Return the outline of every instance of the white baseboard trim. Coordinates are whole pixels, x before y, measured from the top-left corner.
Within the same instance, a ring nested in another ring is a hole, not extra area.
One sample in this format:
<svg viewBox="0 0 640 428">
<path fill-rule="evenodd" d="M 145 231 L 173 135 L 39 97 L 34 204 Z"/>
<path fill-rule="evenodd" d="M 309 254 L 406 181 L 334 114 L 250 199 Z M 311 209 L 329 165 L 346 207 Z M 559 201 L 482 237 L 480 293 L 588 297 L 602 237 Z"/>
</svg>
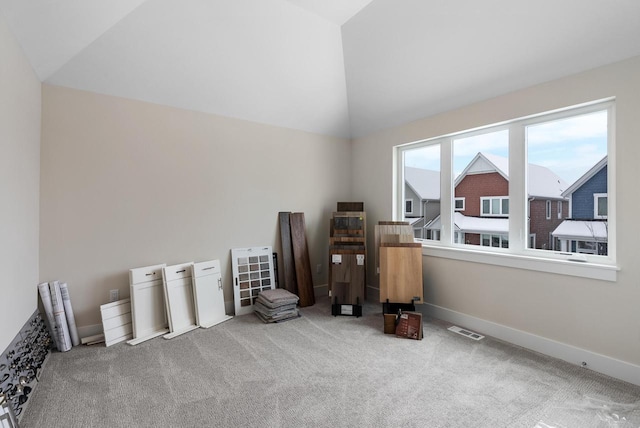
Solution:
<svg viewBox="0 0 640 428">
<path fill-rule="evenodd" d="M 485 335 L 491 336 L 504 341 L 577 365 L 640 386 L 640 366 L 600 354 L 523 331 L 468 315 L 432 304 L 426 303 L 415 307 L 425 315 L 440 319 Z"/>
<path fill-rule="evenodd" d="M 380 303 L 380 289 L 376 287 L 370 286 L 372 285 L 367 285 L 366 288 L 366 300 L 370 302 Z"/>
<path fill-rule="evenodd" d="M 80 326 L 78 328 L 78 334 L 80 338 L 82 338 L 92 336 L 103 333 L 103 328 L 102 324 L 92 324 L 94 325 Z"/>
<path fill-rule="evenodd" d="M 328 297 L 328 284 L 322 284 L 314 286 L 314 297 Z"/>
<path fill-rule="evenodd" d="M 232 300 L 230 301 L 226 301 L 224 302 L 225 306 L 225 314 L 230 315 L 235 315 L 235 308 L 234 301 Z"/>
</svg>

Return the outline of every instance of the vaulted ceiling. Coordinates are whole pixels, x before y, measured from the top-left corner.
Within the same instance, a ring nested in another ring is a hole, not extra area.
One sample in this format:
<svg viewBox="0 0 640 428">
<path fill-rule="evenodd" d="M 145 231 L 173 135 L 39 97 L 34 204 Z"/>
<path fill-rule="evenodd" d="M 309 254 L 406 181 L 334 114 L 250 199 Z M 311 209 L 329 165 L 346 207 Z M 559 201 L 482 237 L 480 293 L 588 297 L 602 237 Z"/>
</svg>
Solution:
<svg viewBox="0 0 640 428">
<path fill-rule="evenodd" d="M 636 0 L 539 0 L 531 3 L 508 0 L 178 0 L 0 0 L 0 16 L 8 25 L 40 79 L 46 83 L 340 137 L 360 136 L 521 88 L 634 56 L 640 55 L 640 2 Z"/>
</svg>

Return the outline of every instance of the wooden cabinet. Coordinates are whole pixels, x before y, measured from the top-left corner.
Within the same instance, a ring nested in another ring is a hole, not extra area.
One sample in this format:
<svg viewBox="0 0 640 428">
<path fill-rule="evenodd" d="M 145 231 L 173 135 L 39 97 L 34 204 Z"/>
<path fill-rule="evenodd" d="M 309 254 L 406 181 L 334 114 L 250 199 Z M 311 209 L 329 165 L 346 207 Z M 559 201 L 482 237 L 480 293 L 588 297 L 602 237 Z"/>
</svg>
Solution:
<svg viewBox="0 0 640 428">
<path fill-rule="evenodd" d="M 203 262 L 196 263 L 192 266 L 193 270 L 193 280 L 194 300 L 196 319 L 197 324 L 201 327 L 209 328 L 233 317 L 226 315 L 223 289 L 221 269 L 219 260 L 212 260 Z"/>
<path fill-rule="evenodd" d="M 192 262 L 182 264 L 162 267 L 166 307 L 170 333 L 162 336 L 167 339 L 170 339 L 194 329 L 198 328 L 195 317 L 195 310 L 193 296 L 192 273 Z"/>
<path fill-rule="evenodd" d="M 129 270 L 131 308 L 133 332 L 133 339 L 127 343 L 134 345 L 169 332 L 165 301 L 165 296 L 163 287 L 162 270 L 166 265 L 164 264 L 150 266 L 132 269 Z"/>
</svg>

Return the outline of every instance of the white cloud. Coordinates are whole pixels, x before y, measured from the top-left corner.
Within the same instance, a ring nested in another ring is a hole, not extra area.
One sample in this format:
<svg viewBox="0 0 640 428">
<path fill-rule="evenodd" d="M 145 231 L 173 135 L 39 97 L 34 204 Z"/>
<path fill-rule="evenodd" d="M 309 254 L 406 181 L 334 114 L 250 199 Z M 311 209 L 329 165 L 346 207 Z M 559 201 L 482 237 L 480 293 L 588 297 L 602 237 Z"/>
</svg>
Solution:
<svg viewBox="0 0 640 428">
<path fill-rule="evenodd" d="M 607 112 L 603 111 L 527 127 L 528 162 L 547 167 L 571 184 L 587 171 L 607 154 Z M 478 152 L 488 153 L 508 157 L 508 130 L 503 130 L 462 138 L 454 139 L 453 153 L 455 174 L 460 173 Z M 427 169 L 440 170 L 440 145 L 433 145 L 405 152 L 405 165 Z"/>
<path fill-rule="evenodd" d="M 508 131 L 506 130 L 494 132 L 454 140 L 454 156 L 459 157 L 469 156 L 473 157 L 479 152 L 491 153 L 498 154 L 503 153 L 505 156 L 508 152 Z"/>
<path fill-rule="evenodd" d="M 420 168 L 438 171 L 440 170 L 440 144 L 427 146 L 412 150 L 405 151 L 405 166 Z"/>
<path fill-rule="evenodd" d="M 527 127 L 527 140 L 529 147 L 552 144 L 569 141 L 599 138 L 606 139 L 607 135 L 607 111 L 570 118 Z"/>
</svg>

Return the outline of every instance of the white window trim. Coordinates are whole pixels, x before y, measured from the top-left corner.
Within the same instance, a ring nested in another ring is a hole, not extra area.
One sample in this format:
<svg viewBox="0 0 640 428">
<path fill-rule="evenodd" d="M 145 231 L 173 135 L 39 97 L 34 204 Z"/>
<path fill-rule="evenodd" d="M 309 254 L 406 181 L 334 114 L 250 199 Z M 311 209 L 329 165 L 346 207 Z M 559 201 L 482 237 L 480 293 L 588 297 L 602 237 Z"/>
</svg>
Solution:
<svg viewBox="0 0 640 428">
<path fill-rule="evenodd" d="M 413 199 L 405 199 L 405 214 L 413 214 L 413 208 L 414 206 Z M 407 202 L 409 202 L 411 206 L 411 210 L 406 210 Z"/>
<path fill-rule="evenodd" d="M 465 197 L 456 197 L 455 200 L 455 202 L 460 201 L 462 202 L 462 208 L 455 208 L 456 212 L 457 211 L 464 211 L 465 209 Z M 454 202 L 454 207 L 455 207 L 455 203 Z"/>
<path fill-rule="evenodd" d="M 557 211 L 558 219 L 562 219 L 562 213 L 563 205 L 563 201 L 557 201 Z"/>
<path fill-rule="evenodd" d="M 616 262 L 616 208 L 615 103 L 615 97 L 517 119 L 462 132 L 458 132 L 417 142 L 412 142 L 394 147 L 394 183 L 395 194 L 393 205 L 395 218 L 402 218 L 402 212 L 397 210 L 403 196 L 403 177 L 395 172 L 402 171 L 402 153 L 404 149 L 439 144 L 441 151 L 441 177 L 452 177 L 453 139 L 509 128 L 510 178 L 509 183 L 510 207 L 509 249 L 453 244 L 453 180 L 441 179 L 441 217 L 442 225 L 440 241 L 423 240 L 423 255 L 509 267 L 610 281 L 616 281 L 618 269 Z M 528 238 L 526 183 L 527 172 L 525 134 L 526 126 L 594 112 L 608 110 L 608 198 L 609 236 L 607 257 L 527 248 Z"/>
<path fill-rule="evenodd" d="M 551 219 L 551 213 L 552 211 L 551 206 L 551 202 L 550 200 L 546 200 L 546 206 L 545 204 L 546 214 L 546 219 L 549 220 Z"/>
<path fill-rule="evenodd" d="M 480 237 L 480 246 L 486 247 L 499 248 L 503 248 L 503 245 L 505 239 L 508 243 L 508 235 L 497 234 L 487 233 L 482 233 Z M 499 246 L 497 247 L 491 246 L 493 245 L 486 246 L 483 244 L 484 238 L 485 236 L 489 236 L 489 239 L 492 244 L 493 237 L 498 237 L 499 239 Z"/>
<path fill-rule="evenodd" d="M 502 213 L 503 200 L 507 200 L 510 198 L 507 196 L 489 196 L 485 197 L 480 197 L 480 215 L 483 217 L 504 217 L 508 216 L 508 213 Z M 493 208 L 493 200 L 498 199 L 500 207 L 499 208 L 500 213 L 496 214 L 492 214 Z M 483 203 L 485 200 L 489 200 L 490 208 L 490 213 L 483 213 Z"/>
<path fill-rule="evenodd" d="M 597 251 L 598 241 L 578 240 L 575 241 L 576 245 L 576 251 L 581 254 L 593 254 L 597 253 Z M 596 250 L 590 250 L 580 249 L 580 243 L 583 242 L 588 243 L 592 243 L 596 246 Z"/>
<path fill-rule="evenodd" d="M 615 282 L 617 278 L 618 267 L 609 265 L 593 263 L 585 263 L 584 260 L 590 255 L 582 254 L 574 255 L 572 259 L 559 260 L 549 259 L 534 256 L 497 252 L 504 249 L 492 247 L 464 248 L 458 248 L 430 245 L 426 245 L 423 240 L 423 255 L 427 256 L 444 258 L 499 266 L 511 268 L 545 272 Z M 482 248 L 488 248 L 494 251 L 479 250 Z M 432 243 L 436 241 L 428 241 Z"/>
<path fill-rule="evenodd" d="M 596 219 L 607 219 L 609 215 L 601 216 L 603 215 L 598 215 L 598 202 L 599 198 L 607 197 L 608 199 L 608 193 L 595 193 L 593 194 L 594 200 L 594 214 L 593 218 Z M 608 208 L 607 211 L 608 213 Z"/>
</svg>

